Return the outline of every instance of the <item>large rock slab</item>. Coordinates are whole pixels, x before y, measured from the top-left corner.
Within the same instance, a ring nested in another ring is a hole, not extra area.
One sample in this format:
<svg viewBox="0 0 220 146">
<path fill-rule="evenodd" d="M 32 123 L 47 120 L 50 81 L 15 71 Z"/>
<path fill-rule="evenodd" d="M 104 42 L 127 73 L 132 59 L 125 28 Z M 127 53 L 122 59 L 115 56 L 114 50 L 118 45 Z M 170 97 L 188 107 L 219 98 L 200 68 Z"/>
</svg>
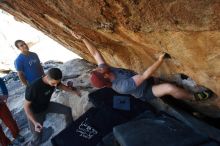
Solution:
<svg viewBox="0 0 220 146">
<path fill-rule="evenodd" d="M 62 0 L 58 1 L 46 0 L 36 0 L 20 1 L 8 0 L 0 2 L 0 7 L 13 15 L 19 20 L 23 21 L 35 27 L 87 60 L 94 62 L 88 51 L 83 44 L 72 37 L 69 30 L 63 29 L 67 27 L 74 31 L 82 33 L 92 40 L 93 40 L 99 50 L 104 56 L 107 62 L 114 66 L 129 68 L 140 73 L 156 60 L 155 54 L 164 51 L 169 53 L 173 59 L 165 62 L 158 72 L 158 75 L 183 73 L 193 78 L 199 84 L 201 84 L 211 89 L 220 97 L 220 50 L 220 4 L 219 0 L 147 0 L 88 0 Z"/>
</svg>

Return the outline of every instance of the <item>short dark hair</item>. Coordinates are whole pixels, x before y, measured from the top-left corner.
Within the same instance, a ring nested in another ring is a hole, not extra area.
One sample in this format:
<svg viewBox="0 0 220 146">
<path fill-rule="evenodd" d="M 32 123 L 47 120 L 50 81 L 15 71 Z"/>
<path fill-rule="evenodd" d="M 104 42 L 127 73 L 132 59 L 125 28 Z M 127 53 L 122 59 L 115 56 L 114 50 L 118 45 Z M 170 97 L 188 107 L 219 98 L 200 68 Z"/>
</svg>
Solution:
<svg viewBox="0 0 220 146">
<path fill-rule="evenodd" d="M 62 71 L 58 68 L 52 68 L 48 70 L 47 74 L 49 77 L 50 78 L 56 80 L 60 80 L 62 77 Z"/>
<path fill-rule="evenodd" d="M 19 48 L 18 45 L 18 43 L 23 43 L 25 41 L 21 40 L 17 40 L 15 41 L 15 45 L 18 49 Z"/>
</svg>

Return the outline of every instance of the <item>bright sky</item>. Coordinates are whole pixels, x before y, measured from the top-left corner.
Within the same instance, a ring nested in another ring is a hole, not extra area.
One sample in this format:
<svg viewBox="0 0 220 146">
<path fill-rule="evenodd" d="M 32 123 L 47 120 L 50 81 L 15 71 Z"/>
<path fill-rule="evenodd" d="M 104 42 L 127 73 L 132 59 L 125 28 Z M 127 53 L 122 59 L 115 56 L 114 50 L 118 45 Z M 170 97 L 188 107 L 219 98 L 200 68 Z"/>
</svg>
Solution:
<svg viewBox="0 0 220 146">
<path fill-rule="evenodd" d="M 4 11 L 0 9 L 0 69 L 10 69 L 14 70 L 14 61 L 17 56 L 20 52 L 14 45 L 14 42 L 19 39 L 24 40 L 26 43 L 31 42 L 39 42 L 31 47 L 30 46 L 30 51 L 37 53 L 42 63 L 43 62 L 50 60 L 56 60 L 64 62 L 76 58 L 80 58 L 80 57 L 67 49 L 42 33 L 29 25 L 25 23 L 16 21 L 13 16 Z"/>
</svg>

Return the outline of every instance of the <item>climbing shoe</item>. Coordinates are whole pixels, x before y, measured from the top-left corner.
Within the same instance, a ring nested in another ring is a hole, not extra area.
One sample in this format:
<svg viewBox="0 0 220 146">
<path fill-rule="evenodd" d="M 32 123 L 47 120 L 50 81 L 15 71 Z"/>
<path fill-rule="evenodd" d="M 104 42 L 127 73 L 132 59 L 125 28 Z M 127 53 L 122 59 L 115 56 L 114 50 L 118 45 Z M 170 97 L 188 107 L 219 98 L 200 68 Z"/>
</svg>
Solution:
<svg viewBox="0 0 220 146">
<path fill-rule="evenodd" d="M 205 100 L 209 98 L 213 95 L 213 92 L 210 90 L 204 90 L 206 91 L 199 92 L 194 94 L 194 97 L 196 101 L 201 101 Z"/>
</svg>

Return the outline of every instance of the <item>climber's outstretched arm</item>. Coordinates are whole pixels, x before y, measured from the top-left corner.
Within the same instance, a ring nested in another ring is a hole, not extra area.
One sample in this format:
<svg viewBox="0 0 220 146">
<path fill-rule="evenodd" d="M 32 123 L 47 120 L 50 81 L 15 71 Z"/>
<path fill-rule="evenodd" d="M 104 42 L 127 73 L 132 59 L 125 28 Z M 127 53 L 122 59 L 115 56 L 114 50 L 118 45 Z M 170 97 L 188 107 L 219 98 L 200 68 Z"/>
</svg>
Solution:
<svg viewBox="0 0 220 146">
<path fill-rule="evenodd" d="M 106 63 L 105 62 L 105 60 L 104 60 L 102 55 L 100 53 L 92 43 L 92 42 L 85 37 L 84 37 L 81 35 L 77 34 L 73 32 L 71 34 L 77 39 L 83 41 L 86 46 L 91 54 L 94 58 L 96 61 L 98 65 Z"/>
<path fill-rule="evenodd" d="M 84 38 L 82 40 L 90 52 L 92 56 L 93 56 L 96 61 L 98 65 L 102 64 L 106 63 L 105 62 L 102 55 L 100 53 L 95 47 L 88 39 Z"/>
<path fill-rule="evenodd" d="M 137 86 L 138 86 L 144 81 L 150 77 L 151 77 L 154 72 L 159 68 L 163 61 L 165 53 L 161 55 L 160 55 L 159 59 L 153 64 L 149 67 L 148 68 L 143 74 L 139 74 L 132 77 L 136 85 Z"/>
</svg>

